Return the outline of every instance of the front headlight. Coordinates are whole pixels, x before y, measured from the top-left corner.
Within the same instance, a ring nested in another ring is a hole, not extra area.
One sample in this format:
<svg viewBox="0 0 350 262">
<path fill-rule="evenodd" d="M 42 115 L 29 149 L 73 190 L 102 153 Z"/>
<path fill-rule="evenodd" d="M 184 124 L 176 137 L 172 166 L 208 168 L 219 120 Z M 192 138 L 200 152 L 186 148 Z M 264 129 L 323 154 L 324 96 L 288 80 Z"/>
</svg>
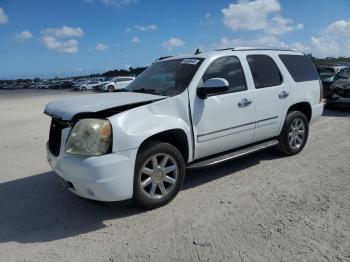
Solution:
<svg viewBox="0 0 350 262">
<path fill-rule="evenodd" d="M 112 128 L 110 123 L 108 120 L 100 119 L 82 119 L 76 123 L 71 132 L 68 139 L 66 146 L 66 153 L 70 154 L 85 155 L 92 155 L 96 156 L 105 154 L 110 152 L 112 143 Z"/>
</svg>

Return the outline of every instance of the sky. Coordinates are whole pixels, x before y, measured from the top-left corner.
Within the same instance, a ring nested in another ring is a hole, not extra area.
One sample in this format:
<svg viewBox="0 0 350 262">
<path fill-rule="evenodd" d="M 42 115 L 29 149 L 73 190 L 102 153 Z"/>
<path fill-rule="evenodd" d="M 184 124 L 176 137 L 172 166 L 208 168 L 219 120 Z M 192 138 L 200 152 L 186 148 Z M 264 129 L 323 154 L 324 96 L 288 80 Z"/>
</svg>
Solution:
<svg viewBox="0 0 350 262">
<path fill-rule="evenodd" d="M 198 48 L 204 51 L 228 47 L 249 46 L 293 48 L 319 57 L 334 56 L 350 56 L 350 0 L 193 0 L 36 0 L 0 0 L 0 79 L 66 76 L 104 72 L 108 70 L 150 65 L 158 57 L 167 55 L 192 54 Z"/>
</svg>

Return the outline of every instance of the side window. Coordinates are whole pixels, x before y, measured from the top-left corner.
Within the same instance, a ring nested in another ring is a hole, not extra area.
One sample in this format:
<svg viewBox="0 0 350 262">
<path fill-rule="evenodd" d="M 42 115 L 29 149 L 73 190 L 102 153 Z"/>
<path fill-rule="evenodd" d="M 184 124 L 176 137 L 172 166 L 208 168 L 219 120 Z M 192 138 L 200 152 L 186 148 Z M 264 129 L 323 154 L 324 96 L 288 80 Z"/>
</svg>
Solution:
<svg viewBox="0 0 350 262">
<path fill-rule="evenodd" d="M 226 57 L 219 58 L 212 63 L 208 68 L 203 77 L 203 82 L 209 79 L 214 78 L 222 78 L 226 79 L 229 83 L 229 89 L 226 93 L 237 92 L 247 90 L 245 78 L 241 64 L 238 58 L 234 56 Z"/>
<path fill-rule="evenodd" d="M 280 58 L 283 63 L 291 75 L 295 82 L 301 82 L 319 80 L 319 76 L 318 75 L 315 67 L 309 58 L 303 55 L 279 55 Z"/>
<path fill-rule="evenodd" d="M 253 77 L 254 83 L 256 88 L 263 88 L 280 85 L 283 81 L 282 76 L 276 64 L 273 59 L 269 56 L 265 55 L 248 55 L 247 60 Z"/>
</svg>

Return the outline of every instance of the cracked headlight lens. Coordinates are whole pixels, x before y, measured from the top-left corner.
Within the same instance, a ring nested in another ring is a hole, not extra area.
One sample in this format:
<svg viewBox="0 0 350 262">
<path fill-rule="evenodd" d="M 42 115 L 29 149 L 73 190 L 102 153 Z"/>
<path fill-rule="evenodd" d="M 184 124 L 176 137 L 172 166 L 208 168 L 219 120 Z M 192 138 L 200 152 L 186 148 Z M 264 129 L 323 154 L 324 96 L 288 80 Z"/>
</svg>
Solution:
<svg viewBox="0 0 350 262">
<path fill-rule="evenodd" d="M 66 146 L 66 153 L 70 154 L 83 155 L 87 155 L 96 156 L 106 154 L 111 151 L 112 141 L 112 127 L 109 121 L 104 119 L 82 119 L 77 122 L 70 133 Z"/>
</svg>

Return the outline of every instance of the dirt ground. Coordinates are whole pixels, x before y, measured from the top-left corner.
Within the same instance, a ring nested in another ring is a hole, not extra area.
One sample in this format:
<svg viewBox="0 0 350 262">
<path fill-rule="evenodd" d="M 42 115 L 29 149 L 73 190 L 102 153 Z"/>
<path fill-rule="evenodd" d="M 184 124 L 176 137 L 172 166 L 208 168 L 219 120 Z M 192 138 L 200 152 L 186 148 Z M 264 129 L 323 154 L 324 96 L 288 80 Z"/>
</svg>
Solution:
<svg viewBox="0 0 350 262">
<path fill-rule="evenodd" d="M 52 99 L 77 94 L 69 91 L 0 91 L 0 261 L 8 262 L 15 261 L 169 261 L 350 261 L 350 111 L 325 111 L 322 119 L 311 127 L 309 140 L 304 150 L 297 156 L 285 157 L 271 150 L 211 168 L 188 172 L 184 188 L 170 205 L 155 210 L 146 212 L 131 206 L 129 202 L 103 204 L 86 201 L 72 194 L 61 186 L 46 162 L 45 146 L 48 136 L 50 118 L 42 113 L 44 105 Z"/>
</svg>

